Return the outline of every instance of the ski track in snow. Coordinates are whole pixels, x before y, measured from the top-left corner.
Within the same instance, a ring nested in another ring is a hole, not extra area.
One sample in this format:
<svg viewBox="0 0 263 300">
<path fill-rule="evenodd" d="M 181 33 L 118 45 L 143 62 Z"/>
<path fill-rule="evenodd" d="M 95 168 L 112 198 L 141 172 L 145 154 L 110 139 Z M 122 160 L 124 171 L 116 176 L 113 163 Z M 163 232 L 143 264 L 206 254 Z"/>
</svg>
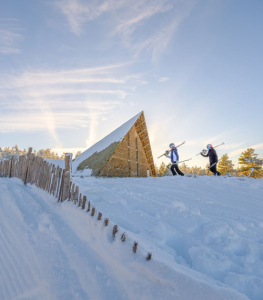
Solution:
<svg viewBox="0 0 263 300">
<path fill-rule="evenodd" d="M 94 205 L 114 222 L 122 227 L 132 237 L 148 247 L 160 259 L 171 265 L 175 262 L 207 275 L 212 278 L 230 286 L 252 299 L 262 300 L 263 290 L 263 218 L 263 180 L 247 179 L 243 178 L 205 177 L 190 178 L 177 176 L 173 177 L 138 179 L 131 178 L 115 179 L 108 179 L 92 178 L 88 180 L 79 178 L 73 179 L 79 184 L 81 193 L 88 194 Z"/>
<path fill-rule="evenodd" d="M 33 186 L 24 186 L 20 180 L 0 178 L 0 300 L 85 299 L 99 300 L 104 299 L 121 299 L 210 300 L 241 300 L 245 299 L 262 300 L 263 290 L 263 222 L 262 218 L 263 212 L 263 181 L 250 179 L 243 181 L 236 178 L 219 178 L 209 177 L 187 178 L 176 177 L 135 179 L 136 178 L 108 179 L 90 177 L 85 179 L 74 178 L 80 189 L 105 217 L 109 217 L 112 222 L 107 228 L 78 207 L 69 202 L 57 203 L 57 199 Z M 111 232 L 113 223 L 119 225 L 116 241 L 112 239 Z M 133 240 L 139 241 L 138 255 L 131 252 Z M 127 240 L 124 244 L 120 240 L 120 235 L 124 230 L 127 234 Z M 153 252 L 153 259 L 147 263 L 145 256 L 148 251 Z"/>
</svg>

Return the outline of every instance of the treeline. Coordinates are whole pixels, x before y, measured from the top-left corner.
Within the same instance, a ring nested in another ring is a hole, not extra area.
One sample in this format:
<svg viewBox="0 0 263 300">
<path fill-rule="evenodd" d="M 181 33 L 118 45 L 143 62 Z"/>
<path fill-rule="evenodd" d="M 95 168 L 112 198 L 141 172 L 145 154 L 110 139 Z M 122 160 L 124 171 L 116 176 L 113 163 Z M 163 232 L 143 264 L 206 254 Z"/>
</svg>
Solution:
<svg viewBox="0 0 263 300">
<path fill-rule="evenodd" d="M 11 148 L 10 147 L 2 148 L 0 146 L 0 161 L 3 160 L 8 160 L 12 158 L 18 158 L 18 157 L 27 153 L 27 151 L 26 149 L 22 150 L 16 145 Z M 57 159 L 64 160 L 65 156 L 64 154 L 60 156 L 56 153 L 52 151 L 50 150 L 52 149 L 41 149 L 38 151 L 34 150 L 34 154 L 39 157 L 49 159 Z M 75 156 L 75 158 L 82 153 L 79 150 Z"/>
<path fill-rule="evenodd" d="M 258 154 L 255 154 L 255 150 L 249 147 L 246 151 L 242 152 L 238 160 L 238 165 L 236 168 L 232 162 L 229 158 L 227 154 L 222 157 L 217 166 L 218 171 L 223 175 L 242 177 L 244 176 L 256 178 L 263 178 L 263 158 L 258 158 Z M 206 165 L 206 168 L 197 167 L 197 166 L 193 167 L 189 167 L 184 163 L 179 165 L 180 170 L 185 174 L 199 175 L 204 176 L 208 176 L 213 175 L 209 168 L 209 164 Z M 171 164 L 167 165 L 163 162 L 162 162 L 159 168 L 155 166 L 156 168 L 157 176 L 171 176 L 172 174 L 170 170 Z"/>
</svg>

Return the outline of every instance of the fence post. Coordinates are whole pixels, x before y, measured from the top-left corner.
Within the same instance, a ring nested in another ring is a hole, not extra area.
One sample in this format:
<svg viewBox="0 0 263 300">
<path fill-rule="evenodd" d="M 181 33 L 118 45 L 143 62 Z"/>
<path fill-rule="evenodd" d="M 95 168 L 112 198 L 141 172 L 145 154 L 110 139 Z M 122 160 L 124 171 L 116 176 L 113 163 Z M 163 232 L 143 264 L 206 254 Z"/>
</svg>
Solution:
<svg viewBox="0 0 263 300">
<path fill-rule="evenodd" d="M 28 174 L 29 164 L 29 162 L 30 158 L 29 160 L 30 155 L 32 152 L 32 148 L 31 146 L 28 150 L 27 156 L 25 158 L 24 168 L 23 175 L 23 180 L 25 185 L 27 184 Z"/>
<path fill-rule="evenodd" d="M 62 202 L 69 199 L 70 189 L 70 173 L 69 171 L 65 171 L 64 173 L 63 188 L 62 198 L 61 202 Z"/>
<path fill-rule="evenodd" d="M 9 175 L 8 177 L 11 178 L 12 177 L 12 173 L 13 161 L 14 157 L 13 155 L 10 161 L 9 172 L 8 176 Z"/>
<path fill-rule="evenodd" d="M 86 201 L 86 196 L 85 195 L 83 196 L 82 209 L 85 209 Z"/>
<path fill-rule="evenodd" d="M 58 176 L 57 178 L 56 193 L 55 191 L 56 195 L 56 199 L 57 197 L 59 200 L 60 194 L 60 189 L 62 178 L 62 168 L 59 168 Z"/>
<path fill-rule="evenodd" d="M 34 169 L 35 157 L 34 153 L 30 153 L 28 156 L 28 171 L 27 176 L 26 183 L 32 183 L 34 173 Z"/>
<path fill-rule="evenodd" d="M 65 153 L 65 170 L 70 172 L 70 181 L 72 181 L 72 153 Z"/>
<path fill-rule="evenodd" d="M 82 204 L 82 193 L 80 193 L 79 196 L 79 201 L 78 206 L 81 206 Z"/>
<path fill-rule="evenodd" d="M 96 208 L 94 207 L 92 207 L 91 214 L 91 216 L 94 216 L 96 211 Z"/>
<path fill-rule="evenodd" d="M 91 204 L 90 200 L 88 203 L 87 212 L 91 211 L 90 210 Z"/>
<path fill-rule="evenodd" d="M 150 252 L 148 252 L 147 255 L 146 260 L 149 261 L 152 257 L 152 253 Z"/>
<path fill-rule="evenodd" d="M 118 231 L 118 225 L 114 225 L 113 228 L 112 235 L 114 240 L 116 234 Z"/>
<path fill-rule="evenodd" d="M 72 183 L 71 186 L 70 199 L 68 200 L 73 201 L 74 201 L 75 186 L 75 183 Z"/>
<path fill-rule="evenodd" d="M 61 201 L 62 203 L 62 197 L 64 182 L 64 176 L 65 170 L 63 169 L 62 171 L 60 183 L 60 187 L 59 191 L 58 202 L 59 202 Z"/>
<path fill-rule="evenodd" d="M 63 171 L 61 181 L 59 196 L 58 201 L 60 201 L 62 202 L 70 198 L 70 176 L 71 178 L 70 169 L 70 160 L 71 156 L 69 155 L 65 155 L 65 169 L 63 169 Z"/>
<path fill-rule="evenodd" d="M 137 253 L 138 243 L 137 241 L 134 241 L 133 250 L 134 253 Z"/>
<path fill-rule="evenodd" d="M 75 205 L 77 204 L 79 196 L 79 188 L 77 185 L 75 188 L 74 196 L 73 200 Z"/>
</svg>

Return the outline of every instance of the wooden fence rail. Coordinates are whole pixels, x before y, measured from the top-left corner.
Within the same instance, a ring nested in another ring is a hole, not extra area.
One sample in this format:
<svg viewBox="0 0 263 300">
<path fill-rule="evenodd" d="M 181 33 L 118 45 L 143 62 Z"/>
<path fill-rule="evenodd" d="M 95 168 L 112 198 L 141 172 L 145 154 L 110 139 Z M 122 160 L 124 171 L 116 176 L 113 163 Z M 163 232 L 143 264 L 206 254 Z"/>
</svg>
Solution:
<svg viewBox="0 0 263 300">
<path fill-rule="evenodd" d="M 49 163 L 40 157 L 36 157 L 32 152 L 32 148 L 29 148 L 27 155 L 22 155 L 17 159 L 13 157 L 9 160 L 1 161 L 0 164 L 0 174 L 4 177 L 9 177 L 7 178 L 15 177 L 19 178 L 23 181 L 25 185 L 29 183 L 35 185 L 39 188 L 48 192 L 56 197 L 62 202 L 69 199 L 70 177 L 69 170 L 63 169 L 60 168 L 51 163 Z M 59 194 L 60 198 L 58 198 Z"/>
<path fill-rule="evenodd" d="M 79 192 L 79 187 L 72 181 L 71 172 L 71 165 L 72 154 L 65 154 L 65 169 L 60 168 L 60 167 L 46 161 L 43 158 L 35 156 L 32 152 L 32 148 L 29 148 L 27 155 L 22 155 L 17 158 L 13 157 L 9 160 L 0 161 L 0 176 L 10 178 L 15 177 L 21 179 L 25 185 L 29 184 L 33 184 L 37 187 L 51 194 L 58 199 L 58 202 L 62 202 L 68 200 L 81 207 L 81 209 L 85 210 L 87 202 L 87 208 L 86 213 L 91 211 L 90 215 L 93 217 L 96 213 L 98 216 L 93 220 L 102 220 L 102 213 L 97 211 L 94 205 L 91 210 L 91 201 L 87 201 L 87 197 Z M 114 239 L 118 231 L 118 225 L 113 225 L 112 235 Z M 137 253 L 138 242 L 135 241 L 133 247 L 133 252 Z M 103 226 L 109 226 L 109 218 L 104 218 Z M 121 237 L 121 241 L 126 241 L 126 235 L 124 232 Z M 153 255 L 148 253 L 146 259 L 150 260 Z M 123 235 L 125 235 L 125 239 L 123 239 Z"/>
</svg>

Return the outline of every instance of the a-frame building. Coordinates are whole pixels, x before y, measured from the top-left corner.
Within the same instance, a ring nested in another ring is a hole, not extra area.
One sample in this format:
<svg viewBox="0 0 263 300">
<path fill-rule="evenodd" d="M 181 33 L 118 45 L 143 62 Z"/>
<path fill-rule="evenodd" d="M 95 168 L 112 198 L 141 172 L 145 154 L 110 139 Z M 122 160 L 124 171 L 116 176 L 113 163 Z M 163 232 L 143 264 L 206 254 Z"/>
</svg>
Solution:
<svg viewBox="0 0 263 300">
<path fill-rule="evenodd" d="M 156 176 L 154 164 L 148 132 L 143 111 L 141 112 L 128 121 L 80 155 L 73 161 L 73 171 L 74 175 L 112 177 L 139 177 Z"/>
</svg>

